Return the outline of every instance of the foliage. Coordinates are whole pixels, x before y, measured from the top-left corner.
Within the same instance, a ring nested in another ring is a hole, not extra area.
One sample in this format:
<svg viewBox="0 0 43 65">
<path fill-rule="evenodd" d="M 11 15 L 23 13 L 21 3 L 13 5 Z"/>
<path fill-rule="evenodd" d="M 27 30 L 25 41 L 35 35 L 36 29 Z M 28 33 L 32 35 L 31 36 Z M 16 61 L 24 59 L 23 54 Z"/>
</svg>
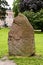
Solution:
<svg viewBox="0 0 43 65">
<path fill-rule="evenodd" d="M 0 19 L 4 19 L 3 20 L 7 17 L 5 17 L 7 8 L 6 6 L 8 6 L 8 4 L 6 0 L 0 0 Z"/>
<path fill-rule="evenodd" d="M 13 4 L 13 8 L 14 16 L 17 16 L 19 12 L 29 11 L 32 10 L 34 12 L 36 12 L 42 9 L 40 8 L 43 8 L 43 0 L 14 0 Z"/>
<path fill-rule="evenodd" d="M 31 23 L 33 25 L 34 29 L 39 29 L 43 30 L 43 9 L 39 10 L 41 11 L 34 13 L 36 12 L 28 11 L 23 12 L 23 13 L 28 19 Z"/>
<path fill-rule="evenodd" d="M 20 11 L 21 12 L 29 10 L 31 10 L 35 12 L 39 11 L 42 7 L 43 9 L 43 0 L 21 0 L 20 3 L 19 7 Z"/>
<path fill-rule="evenodd" d="M 14 0 L 13 4 L 13 8 L 14 16 L 17 16 L 19 12 L 19 5 L 18 7 L 20 0 Z"/>
</svg>

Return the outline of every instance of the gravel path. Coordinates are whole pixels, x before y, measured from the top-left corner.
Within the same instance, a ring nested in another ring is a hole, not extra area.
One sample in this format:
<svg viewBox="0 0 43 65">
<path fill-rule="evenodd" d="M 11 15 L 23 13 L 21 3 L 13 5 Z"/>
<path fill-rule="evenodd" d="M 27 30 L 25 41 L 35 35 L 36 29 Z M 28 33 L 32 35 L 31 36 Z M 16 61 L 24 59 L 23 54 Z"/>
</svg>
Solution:
<svg viewBox="0 0 43 65">
<path fill-rule="evenodd" d="M 17 64 L 12 61 L 4 58 L 3 58 L 0 60 L 0 65 L 15 65 Z"/>
</svg>

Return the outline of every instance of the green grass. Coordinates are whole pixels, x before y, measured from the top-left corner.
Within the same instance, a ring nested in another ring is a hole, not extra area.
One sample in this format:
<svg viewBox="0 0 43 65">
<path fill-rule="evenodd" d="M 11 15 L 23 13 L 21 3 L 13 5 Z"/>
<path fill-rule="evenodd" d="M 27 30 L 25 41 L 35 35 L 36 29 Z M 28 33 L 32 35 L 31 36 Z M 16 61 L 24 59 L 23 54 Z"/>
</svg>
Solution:
<svg viewBox="0 0 43 65">
<path fill-rule="evenodd" d="M 8 50 L 8 43 L 7 45 L 8 41 L 8 33 L 9 29 L 5 28 L 4 29 L 0 29 L 0 57 L 1 57 L 7 54 Z"/>
<path fill-rule="evenodd" d="M 10 55 L 9 59 L 12 60 L 14 60 L 15 63 L 16 61 L 17 65 L 43 65 L 43 33 L 39 32 L 35 32 L 35 46 L 36 56 L 32 57 L 11 57 Z M 0 29 L 0 57 L 2 57 L 8 54 L 8 43 L 7 45 L 8 41 L 8 33 L 9 29 L 5 28 L 4 29 Z"/>
<path fill-rule="evenodd" d="M 43 32 L 35 32 L 35 43 L 36 53 L 40 55 L 43 55 Z"/>
</svg>

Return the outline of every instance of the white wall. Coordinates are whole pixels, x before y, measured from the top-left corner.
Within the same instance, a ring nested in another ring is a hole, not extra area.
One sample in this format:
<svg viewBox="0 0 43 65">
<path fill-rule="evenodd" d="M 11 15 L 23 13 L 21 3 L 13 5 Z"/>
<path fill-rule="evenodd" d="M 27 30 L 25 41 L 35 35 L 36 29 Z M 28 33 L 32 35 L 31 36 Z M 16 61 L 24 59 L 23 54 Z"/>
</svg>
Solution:
<svg viewBox="0 0 43 65">
<path fill-rule="evenodd" d="M 6 22 L 8 26 L 12 26 L 14 16 L 13 18 L 13 12 L 9 10 L 7 10 L 8 15 L 6 17 Z"/>
<path fill-rule="evenodd" d="M 0 26 L 1 28 L 4 24 L 4 21 L 0 20 Z"/>
<path fill-rule="evenodd" d="M 10 10 L 8 10 L 6 11 L 8 15 L 6 15 L 6 20 L 5 18 L 6 23 L 8 26 L 12 26 L 13 21 L 14 17 L 13 16 L 13 12 Z M 4 25 L 4 21 L 0 20 L 0 27 Z"/>
</svg>

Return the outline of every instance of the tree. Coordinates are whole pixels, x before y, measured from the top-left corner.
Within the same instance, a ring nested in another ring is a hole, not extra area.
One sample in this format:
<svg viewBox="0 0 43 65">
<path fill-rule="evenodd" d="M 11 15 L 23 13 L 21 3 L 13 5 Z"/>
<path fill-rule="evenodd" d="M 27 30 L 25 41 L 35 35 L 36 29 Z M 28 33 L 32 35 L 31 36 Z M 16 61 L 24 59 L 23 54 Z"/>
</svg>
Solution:
<svg viewBox="0 0 43 65">
<path fill-rule="evenodd" d="M 20 11 L 21 12 L 29 10 L 31 10 L 35 12 L 39 11 L 42 7 L 43 9 L 43 0 L 21 0 L 20 3 L 19 7 Z"/>
<path fill-rule="evenodd" d="M 41 10 L 42 7 L 43 9 L 43 0 L 14 0 L 13 4 L 13 8 L 14 16 L 17 16 L 19 12 L 29 11 L 32 10 L 33 12 L 37 12 Z"/>
<path fill-rule="evenodd" d="M 9 3 L 5 0 L 0 0 L 0 19 L 4 20 L 6 17 L 6 12 L 8 4 Z"/>
<path fill-rule="evenodd" d="M 19 12 L 19 6 L 20 0 L 14 0 L 13 4 L 13 8 L 14 16 L 17 16 Z"/>
<path fill-rule="evenodd" d="M 23 13 L 28 19 L 32 25 L 34 29 L 39 29 L 37 30 L 41 29 L 39 30 L 43 31 L 43 9 L 39 10 L 41 11 L 34 13 L 36 12 L 28 11 L 23 12 Z"/>
<path fill-rule="evenodd" d="M 43 13 L 39 11 L 43 8 L 43 0 L 21 0 L 19 6 L 20 13 L 21 12 L 28 11 L 32 10 L 30 11 L 33 11 L 30 18 L 31 22 L 33 26 L 38 27 L 36 28 L 41 29 L 42 32 L 43 30 Z M 28 18 L 29 20 L 29 17 L 27 17 Z M 29 15 L 28 13 L 27 15 Z M 34 12 L 36 13 L 33 13 Z"/>
</svg>

